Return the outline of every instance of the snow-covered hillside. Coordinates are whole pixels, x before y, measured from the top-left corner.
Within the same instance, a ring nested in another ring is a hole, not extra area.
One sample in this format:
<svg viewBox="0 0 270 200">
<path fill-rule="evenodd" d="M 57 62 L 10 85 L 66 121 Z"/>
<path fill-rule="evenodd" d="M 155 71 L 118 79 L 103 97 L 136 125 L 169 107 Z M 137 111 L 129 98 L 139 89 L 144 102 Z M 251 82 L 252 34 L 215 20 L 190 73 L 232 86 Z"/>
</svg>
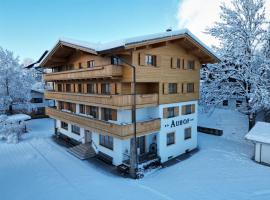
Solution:
<svg viewBox="0 0 270 200">
<path fill-rule="evenodd" d="M 200 151 L 188 159 L 172 166 L 157 171 L 148 175 L 140 180 L 133 180 L 121 177 L 109 171 L 110 167 L 104 167 L 103 163 L 88 161 L 81 161 L 69 154 L 64 147 L 57 145 L 50 137 L 53 131 L 53 121 L 49 119 L 41 119 L 37 120 L 32 120 L 28 122 L 30 133 L 24 136 L 24 140 L 17 145 L 0 143 L 0 200 L 26 200 L 33 199 L 37 200 L 64 199 L 72 200 L 107 199 L 143 199 L 166 200 L 179 199 L 192 200 L 233 199 L 242 200 L 251 199 L 266 200 L 270 199 L 270 168 L 265 166 L 260 165 L 250 160 L 254 149 L 248 144 L 230 141 L 221 137 L 199 134 L 199 143 Z"/>
</svg>

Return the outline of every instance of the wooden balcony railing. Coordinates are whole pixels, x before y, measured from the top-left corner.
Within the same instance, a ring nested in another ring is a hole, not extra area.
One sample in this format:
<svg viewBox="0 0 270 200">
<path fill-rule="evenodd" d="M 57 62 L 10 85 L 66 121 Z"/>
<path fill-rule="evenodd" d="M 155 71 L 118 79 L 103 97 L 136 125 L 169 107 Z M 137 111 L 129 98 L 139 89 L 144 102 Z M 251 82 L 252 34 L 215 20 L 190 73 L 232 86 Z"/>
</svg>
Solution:
<svg viewBox="0 0 270 200">
<path fill-rule="evenodd" d="M 65 112 L 52 108 L 46 108 L 46 114 L 52 118 L 79 125 L 80 126 L 85 128 L 91 131 L 94 131 L 100 133 L 105 133 L 121 139 L 125 139 L 129 138 L 133 136 L 133 124 L 125 124 L 123 125 L 111 123 L 104 121 L 99 120 L 86 117 L 71 113 Z M 146 134 L 155 132 L 160 130 L 160 119 L 153 119 L 153 120 L 142 122 L 138 122 L 136 123 L 137 127 L 137 134 L 138 136 L 142 135 L 146 135 Z"/>
<path fill-rule="evenodd" d="M 89 104 L 98 106 L 102 106 L 114 108 L 123 108 L 127 109 L 132 107 L 133 101 L 133 96 L 131 95 L 105 95 L 91 94 L 69 93 L 60 92 L 46 91 L 45 94 L 45 98 L 48 99 L 52 99 L 61 101 L 65 101 L 78 103 Z M 136 106 L 139 107 L 155 106 L 158 105 L 158 94 L 142 94 L 140 95 L 136 95 Z"/>
<path fill-rule="evenodd" d="M 74 70 L 59 72 L 49 73 L 44 75 L 44 80 L 46 81 L 65 80 L 75 80 L 82 79 L 101 78 L 117 78 L 122 77 L 122 66 L 116 65 L 105 65 L 107 66 L 102 66 L 91 68 L 82 69 Z"/>
</svg>

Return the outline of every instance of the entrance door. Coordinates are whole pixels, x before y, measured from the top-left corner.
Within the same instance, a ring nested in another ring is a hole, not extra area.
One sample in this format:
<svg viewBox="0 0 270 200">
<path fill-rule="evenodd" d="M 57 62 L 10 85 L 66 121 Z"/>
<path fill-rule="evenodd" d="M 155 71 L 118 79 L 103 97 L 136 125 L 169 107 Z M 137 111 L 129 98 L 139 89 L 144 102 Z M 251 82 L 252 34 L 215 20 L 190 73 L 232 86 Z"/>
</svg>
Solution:
<svg viewBox="0 0 270 200">
<path fill-rule="evenodd" d="M 139 150 L 139 155 L 146 153 L 145 152 L 145 136 L 140 136 L 142 137 L 137 138 L 137 147 Z"/>
<path fill-rule="evenodd" d="M 85 143 L 88 143 L 92 141 L 92 132 L 88 130 L 85 130 Z"/>
</svg>

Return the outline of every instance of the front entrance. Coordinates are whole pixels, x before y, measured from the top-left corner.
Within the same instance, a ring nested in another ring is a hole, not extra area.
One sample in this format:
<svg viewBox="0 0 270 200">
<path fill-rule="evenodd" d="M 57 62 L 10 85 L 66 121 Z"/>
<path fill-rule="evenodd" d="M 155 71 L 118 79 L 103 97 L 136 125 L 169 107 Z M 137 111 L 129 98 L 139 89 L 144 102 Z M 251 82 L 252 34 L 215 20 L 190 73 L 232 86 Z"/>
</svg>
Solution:
<svg viewBox="0 0 270 200">
<path fill-rule="evenodd" d="M 88 130 L 85 130 L 84 134 L 85 142 L 86 143 L 90 143 L 92 140 L 92 132 Z"/>
<path fill-rule="evenodd" d="M 145 147 L 146 145 L 145 140 L 145 136 L 140 136 L 142 137 L 137 138 L 137 143 L 138 155 L 140 155 L 144 154 L 146 150 Z"/>
</svg>

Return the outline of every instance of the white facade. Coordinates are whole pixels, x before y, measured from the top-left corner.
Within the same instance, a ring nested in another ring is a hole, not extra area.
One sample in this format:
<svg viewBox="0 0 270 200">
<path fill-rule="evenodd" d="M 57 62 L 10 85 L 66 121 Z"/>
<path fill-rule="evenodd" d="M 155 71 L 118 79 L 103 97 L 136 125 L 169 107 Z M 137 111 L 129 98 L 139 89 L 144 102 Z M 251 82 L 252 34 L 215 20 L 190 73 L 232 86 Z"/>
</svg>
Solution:
<svg viewBox="0 0 270 200">
<path fill-rule="evenodd" d="M 138 154 L 143 153 L 139 151 L 143 151 L 145 153 L 149 152 L 150 145 L 154 143 L 157 145 L 157 152 L 160 158 L 162 163 L 165 162 L 186 152 L 195 149 L 197 146 L 197 101 L 192 101 L 188 102 L 183 102 L 171 104 L 165 104 L 154 107 L 150 107 L 137 109 L 137 121 L 145 121 L 153 119 L 160 118 L 161 120 L 161 124 L 160 131 L 151 133 L 140 137 L 144 137 L 144 146 L 143 150 L 138 149 Z M 125 159 L 127 161 L 130 150 L 130 139 L 122 140 L 115 137 L 113 139 L 113 148 L 111 149 L 100 145 L 99 134 L 106 135 L 106 133 L 101 133 L 91 132 L 92 145 L 96 152 L 101 152 L 111 157 L 114 165 L 118 165 L 122 164 Z M 85 142 L 85 129 L 80 126 L 80 135 L 72 133 L 71 128 L 71 124 L 68 124 L 68 130 L 61 128 L 61 122 L 58 120 L 56 120 L 56 127 L 58 128 L 59 132 L 79 142 Z M 124 124 L 131 124 L 131 110 L 118 110 L 117 115 L 117 121 L 110 121 L 111 123 Z M 179 107 L 179 112 L 178 116 L 170 118 L 163 119 L 163 108 L 171 107 L 175 107 Z M 182 106 L 193 104 L 195 105 L 195 112 L 191 114 L 185 115 L 181 114 Z M 173 132 L 174 132 L 175 138 L 174 144 L 167 145 L 167 134 Z M 184 134 L 185 128 L 191 128 L 191 138 L 185 140 Z M 79 114 L 79 105 L 76 105 L 76 114 Z"/>
</svg>

